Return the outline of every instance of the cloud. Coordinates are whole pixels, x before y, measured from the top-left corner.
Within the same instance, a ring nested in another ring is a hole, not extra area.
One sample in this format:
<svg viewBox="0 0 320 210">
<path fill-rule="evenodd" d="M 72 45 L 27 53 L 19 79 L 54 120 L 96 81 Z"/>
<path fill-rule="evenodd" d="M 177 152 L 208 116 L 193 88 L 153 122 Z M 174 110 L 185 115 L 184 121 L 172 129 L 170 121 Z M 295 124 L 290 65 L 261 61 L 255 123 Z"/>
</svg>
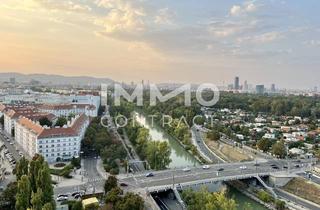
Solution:
<svg viewBox="0 0 320 210">
<path fill-rule="evenodd" d="M 242 43 L 251 43 L 260 44 L 272 42 L 283 38 L 285 37 L 284 34 L 276 31 L 271 31 L 273 32 L 268 32 L 261 34 L 253 36 L 242 37 L 237 39 L 237 41 L 239 44 Z"/>
<path fill-rule="evenodd" d="M 302 43 L 308 46 L 314 46 L 312 47 L 316 46 L 320 46 L 320 40 L 307 40 L 309 41 L 305 41 Z"/>
<path fill-rule="evenodd" d="M 47 9 L 52 10 L 62 10 L 72 12 L 88 12 L 92 11 L 92 8 L 89 6 L 79 1 L 74 0 L 72 1 L 70 0 L 66 1 L 48 0 L 33 0 L 34 2 Z"/>
<path fill-rule="evenodd" d="M 175 15 L 174 12 L 170 11 L 169 8 L 161 8 L 163 9 L 159 9 L 157 13 L 158 13 L 155 17 L 154 22 L 158 24 L 172 24 L 172 20 Z"/>
<path fill-rule="evenodd" d="M 239 16 L 253 12 L 255 12 L 257 10 L 257 6 L 252 2 L 250 3 L 245 3 L 242 5 L 233 5 L 230 10 L 230 12 L 229 12 L 231 16 Z"/>
<path fill-rule="evenodd" d="M 241 7 L 242 6 L 237 5 L 233 5 L 231 9 L 230 8 L 230 13 L 232 16 L 236 16 L 240 15 L 243 11 Z"/>
<path fill-rule="evenodd" d="M 103 17 L 99 17 L 95 20 L 95 24 L 104 27 L 104 33 L 127 32 L 131 32 L 129 33 L 143 31 L 145 26 L 145 19 L 146 14 L 143 7 L 139 7 L 135 5 L 130 1 L 120 0 L 98 0 L 95 3 L 98 5 L 96 6 L 108 9 L 107 15 Z"/>
</svg>

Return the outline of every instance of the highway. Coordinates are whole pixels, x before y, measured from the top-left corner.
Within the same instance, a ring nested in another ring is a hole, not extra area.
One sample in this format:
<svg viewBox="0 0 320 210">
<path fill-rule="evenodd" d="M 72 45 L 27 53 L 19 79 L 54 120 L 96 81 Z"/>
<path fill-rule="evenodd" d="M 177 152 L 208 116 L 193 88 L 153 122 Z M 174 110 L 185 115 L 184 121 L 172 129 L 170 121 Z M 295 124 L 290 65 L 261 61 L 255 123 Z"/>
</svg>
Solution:
<svg viewBox="0 0 320 210">
<path fill-rule="evenodd" d="M 177 184 L 201 182 L 209 180 L 227 180 L 236 177 L 241 177 L 254 176 L 258 174 L 262 174 L 269 175 L 270 173 L 281 172 L 286 173 L 288 169 L 283 167 L 288 167 L 288 162 L 289 164 L 290 172 L 299 172 L 303 171 L 302 168 L 307 166 L 309 162 L 303 160 L 299 163 L 293 160 L 289 161 L 279 160 L 267 160 L 269 161 L 259 162 L 259 166 L 255 166 L 256 162 L 234 163 L 219 164 L 215 165 L 211 165 L 209 169 L 204 169 L 201 167 L 196 167 L 190 168 L 190 171 L 185 171 L 182 169 L 175 169 L 163 171 L 159 171 L 152 173 L 155 175 L 152 177 L 148 177 L 144 174 L 137 174 L 130 177 L 125 177 L 120 181 L 132 184 L 134 184 L 138 187 L 144 188 L 146 187 L 151 188 L 149 187 L 172 185 L 173 183 Z M 295 168 L 295 165 L 299 165 L 299 168 Z M 279 168 L 274 168 L 275 165 Z"/>
<path fill-rule="evenodd" d="M 199 130 L 194 126 L 191 128 L 192 134 L 192 135 L 195 139 L 196 146 L 197 146 L 200 151 L 207 157 L 209 158 L 212 163 L 219 163 L 226 162 L 218 156 L 213 153 L 205 144 L 201 131 Z"/>
</svg>

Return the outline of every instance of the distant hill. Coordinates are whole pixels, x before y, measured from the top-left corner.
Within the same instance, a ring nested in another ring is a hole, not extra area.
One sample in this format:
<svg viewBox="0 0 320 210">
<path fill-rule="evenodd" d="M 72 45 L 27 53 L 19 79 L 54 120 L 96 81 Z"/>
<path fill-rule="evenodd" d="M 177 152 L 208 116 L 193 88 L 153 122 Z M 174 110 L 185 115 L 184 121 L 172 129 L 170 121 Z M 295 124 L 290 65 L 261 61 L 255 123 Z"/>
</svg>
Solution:
<svg viewBox="0 0 320 210">
<path fill-rule="evenodd" d="M 114 83 L 114 81 L 108 78 L 99 78 L 84 76 L 64 76 L 60 75 L 38 74 L 29 74 L 13 73 L 9 72 L 7 73 L 0 73 L 0 83 L 3 82 L 9 82 L 10 78 L 15 78 L 17 83 L 28 83 L 32 80 L 36 80 L 40 82 L 42 83 L 40 84 L 62 85 L 98 85 L 102 83 L 111 84 L 109 83 Z"/>
</svg>

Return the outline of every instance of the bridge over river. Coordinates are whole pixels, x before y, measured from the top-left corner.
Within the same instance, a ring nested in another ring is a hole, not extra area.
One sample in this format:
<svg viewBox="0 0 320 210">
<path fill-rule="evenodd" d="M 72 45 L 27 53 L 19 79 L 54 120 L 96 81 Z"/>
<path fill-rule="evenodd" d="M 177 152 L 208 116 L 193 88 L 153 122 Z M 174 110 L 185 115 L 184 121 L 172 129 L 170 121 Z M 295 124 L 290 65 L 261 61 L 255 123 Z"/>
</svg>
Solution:
<svg viewBox="0 0 320 210">
<path fill-rule="evenodd" d="M 174 187 L 176 184 L 182 187 L 187 186 L 203 184 L 214 182 L 245 179 L 252 178 L 258 176 L 269 176 L 275 174 L 289 175 L 310 169 L 312 163 L 310 159 L 306 160 L 267 160 L 259 162 L 229 163 L 210 165 L 208 169 L 203 169 L 201 166 L 191 167 L 186 170 L 186 168 L 171 169 L 167 170 L 152 172 L 153 176 L 151 177 L 146 177 L 147 172 L 130 175 L 123 175 L 119 177 L 121 181 L 140 188 L 146 188 L 150 192 L 159 191 Z"/>
</svg>

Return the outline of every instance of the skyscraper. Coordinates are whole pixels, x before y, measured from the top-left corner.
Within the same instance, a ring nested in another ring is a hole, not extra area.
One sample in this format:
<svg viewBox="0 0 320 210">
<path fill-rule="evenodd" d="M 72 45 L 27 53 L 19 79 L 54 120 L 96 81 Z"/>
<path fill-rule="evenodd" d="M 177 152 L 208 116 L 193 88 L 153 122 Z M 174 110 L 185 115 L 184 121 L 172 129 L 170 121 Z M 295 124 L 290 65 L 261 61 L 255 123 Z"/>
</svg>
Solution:
<svg viewBox="0 0 320 210">
<path fill-rule="evenodd" d="M 240 86 L 239 83 L 240 85 L 239 81 L 239 77 L 235 77 L 234 85 L 234 89 L 237 90 L 239 90 Z"/>
<path fill-rule="evenodd" d="M 276 92 L 276 88 L 275 84 L 271 84 L 271 92 Z"/>
<path fill-rule="evenodd" d="M 264 85 L 256 85 L 256 93 L 259 94 L 264 94 Z"/>
<path fill-rule="evenodd" d="M 246 91 L 249 89 L 247 80 L 244 81 L 244 85 L 243 89 Z"/>
</svg>

